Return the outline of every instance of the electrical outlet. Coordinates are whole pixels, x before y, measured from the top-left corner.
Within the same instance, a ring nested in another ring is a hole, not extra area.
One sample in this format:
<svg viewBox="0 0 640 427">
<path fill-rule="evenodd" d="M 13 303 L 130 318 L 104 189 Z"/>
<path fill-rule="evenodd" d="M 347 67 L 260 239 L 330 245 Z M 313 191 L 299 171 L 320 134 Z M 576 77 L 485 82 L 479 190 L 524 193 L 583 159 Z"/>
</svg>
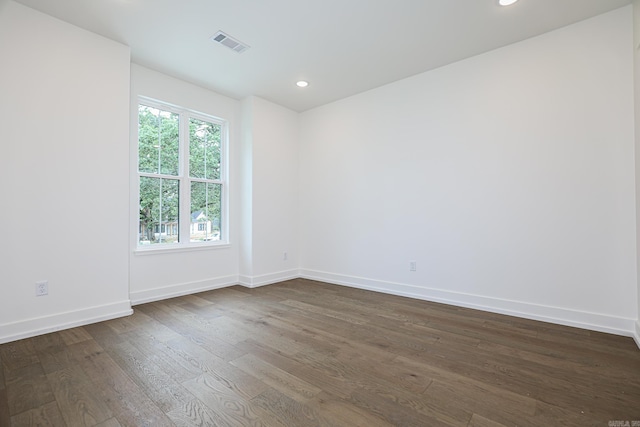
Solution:
<svg viewBox="0 0 640 427">
<path fill-rule="evenodd" d="M 35 288 L 35 292 L 36 296 L 43 296 L 48 295 L 48 281 L 39 281 L 41 282 L 36 282 Z"/>
<path fill-rule="evenodd" d="M 409 264 L 409 271 L 414 272 L 417 270 L 417 262 L 415 261 L 410 261 Z"/>
</svg>

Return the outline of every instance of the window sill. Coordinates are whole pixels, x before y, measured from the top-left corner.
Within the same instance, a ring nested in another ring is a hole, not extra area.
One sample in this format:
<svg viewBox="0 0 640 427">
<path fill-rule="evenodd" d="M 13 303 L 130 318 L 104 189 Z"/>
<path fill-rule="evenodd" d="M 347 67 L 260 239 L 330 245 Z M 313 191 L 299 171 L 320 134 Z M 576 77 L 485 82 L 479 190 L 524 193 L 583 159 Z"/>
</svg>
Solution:
<svg viewBox="0 0 640 427">
<path fill-rule="evenodd" d="M 158 254 L 169 254 L 185 252 L 204 251 L 210 250 L 227 249 L 231 247 L 231 244 L 227 242 L 220 242 L 222 243 L 210 244 L 200 244 L 196 243 L 181 245 L 156 247 L 156 246 L 149 247 L 143 246 L 137 246 L 133 254 L 137 256 L 142 256 Z"/>
</svg>

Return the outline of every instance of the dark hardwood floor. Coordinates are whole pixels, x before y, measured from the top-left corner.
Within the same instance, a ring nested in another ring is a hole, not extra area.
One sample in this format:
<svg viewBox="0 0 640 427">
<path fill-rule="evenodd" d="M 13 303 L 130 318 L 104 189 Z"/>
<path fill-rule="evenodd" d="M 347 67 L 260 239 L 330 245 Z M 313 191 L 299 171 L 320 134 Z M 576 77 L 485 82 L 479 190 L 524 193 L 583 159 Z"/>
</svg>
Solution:
<svg viewBox="0 0 640 427">
<path fill-rule="evenodd" d="M 640 420 L 640 352 L 633 339 L 343 287 L 300 279 L 256 289 L 233 287 L 137 306 L 132 316 L 0 345 L 0 426 L 102 426 L 462 426 L 485 427 L 514 426 L 607 426 Z"/>
</svg>

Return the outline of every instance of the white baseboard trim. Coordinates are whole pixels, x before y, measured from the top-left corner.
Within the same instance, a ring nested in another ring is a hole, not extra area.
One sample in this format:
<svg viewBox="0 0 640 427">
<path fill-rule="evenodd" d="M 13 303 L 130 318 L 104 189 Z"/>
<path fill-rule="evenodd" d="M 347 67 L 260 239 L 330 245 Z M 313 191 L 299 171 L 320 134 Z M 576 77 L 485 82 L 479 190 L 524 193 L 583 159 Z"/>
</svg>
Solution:
<svg viewBox="0 0 640 427">
<path fill-rule="evenodd" d="M 0 344 L 57 331 L 131 315 L 133 311 L 131 306 L 240 284 L 248 288 L 255 288 L 297 278 L 302 278 L 340 285 L 475 309 L 569 326 L 632 337 L 640 349 L 640 321 L 612 316 L 495 298 L 391 282 L 306 269 L 293 269 L 259 276 L 234 275 L 168 286 L 130 293 L 131 300 L 36 318 L 0 325 Z"/>
<path fill-rule="evenodd" d="M 292 269 L 258 276 L 249 276 L 243 275 L 239 276 L 239 284 L 248 288 L 255 288 L 293 279 L 300 278 L 300 270 L 296 269 Z"/>
<path fill-rule="evenodd" d="M 140 291 L 136 291 L 130 292 L 130 296 L 132 305 L 138 305 L 151 302 L 207 291 L 235 285 L 238 284 L 238 275 L 232 275 L 199 281 L 177 284 Z"/>
<path fill-rule="evenodd" d="M 640 329 L 635 319 L 624 318 L 574 310 L 482 296 L 404 284 L 330 273 L 306 269 L 301 269 L 299 277 L 340 285 L 447 304 L 524 318 L 586 329 L 619 335 L 634 337 L 639 344 Z"/>
<path fill-rule="evenodd" d="M 69 312 L 59 313 L 51 315 L 0 325 L 0 344 L 71 328 L 77 327 L 121 317 L 132 315 L 131 302 L 127 300 L 116 303 L 86 308 Z"/>
</svg>

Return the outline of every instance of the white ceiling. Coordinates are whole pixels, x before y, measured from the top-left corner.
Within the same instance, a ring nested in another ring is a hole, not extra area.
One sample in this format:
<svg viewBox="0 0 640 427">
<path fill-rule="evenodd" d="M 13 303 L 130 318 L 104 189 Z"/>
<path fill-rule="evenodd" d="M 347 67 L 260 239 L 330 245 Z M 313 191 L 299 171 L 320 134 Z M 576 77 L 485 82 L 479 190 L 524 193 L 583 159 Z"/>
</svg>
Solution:
<svg viewBox="0 0 640 427">
<path fill-rule="evenodd" d="M 170 0 L 16 0 L 20 3 L 130 46 L 134 62 L 238 99 L 251 95 L 256 95 L 297 111 L 302 111 L 509 44 L 630 4 L 630 0 L 521 0 L 513 6 L 499 7 L 495 0 Z M 220 29 L 252 47 L 248 51 L 238 54 L 209 40 Z M 301 78 L 311 82 L 306 89 L 298 89 L 294 83 Z"/>
</svg>

